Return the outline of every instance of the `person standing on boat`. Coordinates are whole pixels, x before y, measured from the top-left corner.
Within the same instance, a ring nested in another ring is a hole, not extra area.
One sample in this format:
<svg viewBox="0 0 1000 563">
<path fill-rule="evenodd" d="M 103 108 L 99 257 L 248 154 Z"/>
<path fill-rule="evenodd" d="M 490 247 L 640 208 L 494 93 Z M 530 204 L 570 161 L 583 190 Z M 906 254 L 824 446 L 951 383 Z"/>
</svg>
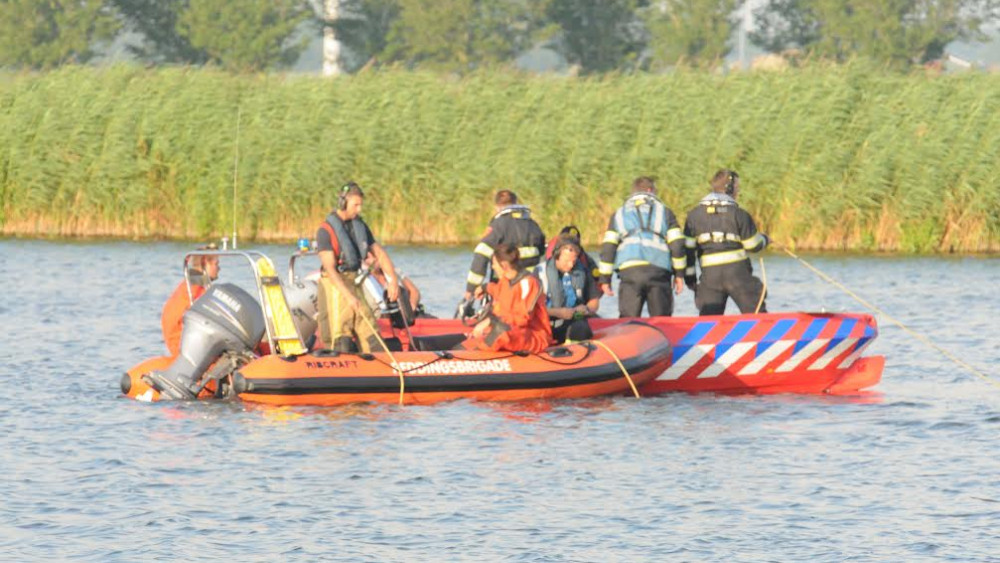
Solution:
<svg viewBox="0 0 1000 563">
<path fill-rule="evenodd" d="M 593 334 L 586 319 L 595 315 L 598 309 L 601 293 L 591 273 L 579 258 L 583 252 L 575 238 L 570 235 L 563 235 L 556 241 L 550 258 L 540 264 L 537 272 L 546 298 L 546 310 L 551 320 L 553 337 L 557 343 L 569 340 L 577 341 L 591 339 Z"/>
<path fill-rule="evenodd" d="M 760 279 L 754 276 L 751 262 L 746 253 L 762 251 L 770 241 L 766 235 L 759 232 L 751 215 L 736 203 L 740 188 L 740 176 L 733 170 L 719 169 L 711 180 L 712 192 L 705 196 L 687 215 L 684 232 L 688 249 L 689 265 L 685 272 L 685 280 L 689 288 L 695 290 L 695 302 L 700 315 L 724 315 L 727 300 L 731 297 L 743 314 L 767 311 L 763 300 L 764 286 Z M 700 282 L 696 278 L 695 261 L 701 268 Z"/>
<path fill-rule="evenodd" d="M 473 260 L 468 274 L 464 299 L 469 302 L 476 288 L 484 283 L 487 267 L 496 248 L 501 244 L 510 244 L 518 248 L 520 265 L 527 269 L 532 269 L 538 264 L 544 252 L 546 244 L 545 237 L 540 227 L 531 217 L 530 209 L 526 206 L 518 204 L 518 199 L 515 193 L 509 190 L 499 190 L 494 197 L 495 214 L 475 250 Z"/>
<path fill-rule="evenodd" d="M 180 341 L 183 329 L 183 315 L 189 309 L 193 302 L 204 294 L 208 286 L 218 278 L 220 271 L 219 256 L 200 255 L 195 257 L 186 266 L 188 270 L 187 277 L 190 282 L 190 296 L 188 292 L 188 284 L 186 280 L 181 280 L 163 307 L 161 315 L 161 327 L 165 344 L 170 355 L 176 357 L 180 350 Z M 213 243 L 196 248 L 200 251 L 217 250 L 217 246 Z"/>
<path fill-rule="evenodd" d="M 374 238 L 370 229 L 361 216 L 364 194 L 360 186 L 352 181 L 341 188 L 336 209 L 332 211 L 320 225 L 316 234 L 317 247 L 322 267 L 318 296 L 318 321 L 321 338 L 326 346 L 344 352 L 356 351 L 355 343 L 363 353 L 378 349 L 378 336 L 375 332 L 376 322 L 371 309 L 367 306 L 361 286 L 357 284 L 365 257 L 371 252 L 385 274 L 385 289 L 389 299 L 395 301 L 399 296 L 398 279 L 392 262 L 385 250 Z"/>
<path fill-rule="evenodd" d="M 512 244 L 501 243 L 496 247 L 491 257 L 492 266 L 498 277 L 497 281 L 488 284 L 486 291 L 492 299 L 492 308 L 489 316 L 476 325 L 469 339 L 460 344 L 460 348 L 468 350 L 501 351 L 540 353 L 552 343 L 552 332 L 539 280 L 521 265 L 519 249 Z M 476 293 L 484 291 L 480 287 Z"/>
<path fill-rule="evenodd" d="M 678 295 L 685 287 L 680 273 L 686 270 L 685 240 L 674 213 L 657 198 L 654 179 L 647 177 L 639 177 L 633 181 L 632 193 L 612 216 L 603 239 L 599 265 L 602 292 L 612 297 L 611 280 L 612 274 L 617 271 L 620 279 L 619 292 L 619 312 L 621 317 L 639 317 L 645 304 L 651 316 L 671 316 L 673 311 L 673 297 L 671 291 L 671 276 L 674 275 L 673 288 Z"/>
</svg>

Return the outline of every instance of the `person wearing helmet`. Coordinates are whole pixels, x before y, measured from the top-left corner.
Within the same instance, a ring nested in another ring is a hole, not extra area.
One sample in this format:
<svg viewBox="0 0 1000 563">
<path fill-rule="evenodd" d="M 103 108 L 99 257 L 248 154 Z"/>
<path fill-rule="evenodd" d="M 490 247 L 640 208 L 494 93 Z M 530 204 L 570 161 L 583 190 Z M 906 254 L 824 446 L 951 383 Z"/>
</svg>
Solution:
<svg viewBox="0 0 1000 563">
<path fill-rule="evenodd" d="M 736 203 L 740 188 L 740 178 L 736 172 L 728 169 L 719 169 L 711 180 L 712 190 L 687 215 L 684 231 L 689 260 L 684 282 L 695 291 L 695 302 L 700 315 L 722 315 L 725 311 L 727 300 L 731 297 L 742 313 L 766 312 L 763 282 L 754 276 L 751 262 L 747 254 L 763 250 L 770 241 L 767 236 L 759 231 L 751 215 Z M 701 270 L 700 282 L 696 277 L 695 262 Z"/>
</svg>

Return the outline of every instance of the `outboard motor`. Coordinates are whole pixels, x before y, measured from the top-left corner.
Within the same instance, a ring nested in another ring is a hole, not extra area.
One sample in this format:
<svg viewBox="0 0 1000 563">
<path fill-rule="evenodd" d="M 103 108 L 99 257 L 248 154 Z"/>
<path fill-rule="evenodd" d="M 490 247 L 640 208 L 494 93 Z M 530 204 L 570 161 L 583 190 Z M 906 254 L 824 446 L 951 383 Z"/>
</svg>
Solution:
<svg viewBox="0 0 1000 563">
<path fill-rule="evenodd" d="M 244 353 L 252 351 L 266 331 L 261 307 L 255 299 L 239 287 L 228 283 L 219 283 L 211 286 L 191 307 L 184 315 L 179 357 L 163 372 L 151 372 L 145 376 L 165 399 L 195 399 L 199 390 L 195 384 L 208 368 L 225 353 Z"/>
</svg>

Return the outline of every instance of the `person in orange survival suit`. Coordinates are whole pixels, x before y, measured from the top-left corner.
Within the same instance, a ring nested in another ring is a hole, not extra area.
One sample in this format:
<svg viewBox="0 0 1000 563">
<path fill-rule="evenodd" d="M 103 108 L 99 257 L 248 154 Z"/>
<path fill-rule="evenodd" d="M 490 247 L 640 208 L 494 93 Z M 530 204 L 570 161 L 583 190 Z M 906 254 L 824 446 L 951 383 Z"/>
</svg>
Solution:
<svg viewBox="0 0 1000 563">
<path fill-rule="evenodd" d="M 486 290 L 492 298 L 492 310 L 489 316 L 476 325 L 469 339 L 460 344 L 461 348 L 469 350 L 508 351 L 526 351 L 538 354 L 552 343 L 551 326 L 539 280 L 520 266 L 520 254 L 517 246 L 507 243 L 498 245 L 492 257 L 492 266 L 499 279 L 489 284 Z"/>
<path fill-rule="evenodd" d="M 187 283 L 182 279 L 163 307 L 161 315 L 161 327 L 165 344 L 171 356 L 179 355 L 180 342 L 183 326 L 182 322 L 184 313 L 189 309 L 193 302 L 203 295 L 209 285 L 218 278 L 220 270 L 219 256 L 195 256 L 187 265 L 191 288 L 191 293 L 189 298 Z M 196 248 L 200 251 L 216 250 L 217 246 L 213 243 Z"/>
</svg>

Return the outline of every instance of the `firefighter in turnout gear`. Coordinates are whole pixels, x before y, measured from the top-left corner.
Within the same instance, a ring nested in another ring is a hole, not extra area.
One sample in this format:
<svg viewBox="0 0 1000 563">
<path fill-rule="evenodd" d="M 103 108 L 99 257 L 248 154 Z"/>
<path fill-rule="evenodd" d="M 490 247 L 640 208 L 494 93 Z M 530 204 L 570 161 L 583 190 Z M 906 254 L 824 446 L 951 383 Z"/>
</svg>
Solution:
<svg viewBox="0 0 1000 563">
<path fill-rule="evenodd" d="M 385 275 L 388 299 L 395 302 L 399 296 L 398 276 L 388 254 L 374 238 L 369 228 L 360 215 L 364 194 L 356 183 L 350 182 L 341 188 L 336 209 L 331 212 L 317 230 L 317 248 L 322 267 L 318 296 L 318 321 L 321 338 L 326 346 L 342 352 L 354 352 L 359 346 L 362 352 L 378 350 L 378 337 L 374 330 L 376 320 L 365 300 L 363 289 L 358 283 L 364 279 L 363 267 L 365 258 L 372 253 Z"/>
<path fill-rule="evenodd" d="M 766 312 L 762 297 L 764 285 L 753 273 L 752 265 L 747 253 L 762 251 L 769 242 L 767 235 L 759 232 L 751 215 L 737 205 L 740 183 L 739 175 L 734 171 L 722 169 L 715 174 L 711 182 L 713 191 L 704 197 L 687 215 L 684 232 L 688 251 L 688 266 L 684 276 L 688 287 L 695 290 L 695 303 L 701 315 L 723 315 L 730 296 L 743 314 L 754 313 L 760 303 L 759 312 Z M 701 279 L 696 283 L 695 261 L 701 269 Z"/>
<path fill-rule="evenodd" d="M 516 194 L 509 190 L 500 190 L 495 196 L 494 200 L 496 213 L 487 228 L 486 232 L 476 247 L 472 263 L 467 278 L 467 283 L 464 297 L 466 301 L 472 298 L 475 288 L 482 285 L 486 280 L 486 271 L 496 248 L 501 244 L 511 244 L 518 248 L 521 267 L 530 272 L 538 264 L 542 257 L 546 246 L 546 239 L 540 227 L 531 217 L 530 208 L 519 204 Z"/>
<path fill-rule="evenodd" d="M 612 216 L 603 240 L 599 265 L 602 291 L 607 295 L 614 295 L 610 285 L 612 274 L 617 271 L 620 279 L 619 292 L 619 312 L 621 317 L 639 317 L 644 305 L 648 305 L 650 316 L 671 316 L 673 311 L 673 297 L 671 293 L 671 275 L 675 276 L 673 286 L 678 295 L 683 289 L 682 274 L 686 267 L 685 240 L 675 216 L 656 196 L 655 182 L 649 177 L 639 177 L 633 183 L 632 194 Z"/>
</svg>

